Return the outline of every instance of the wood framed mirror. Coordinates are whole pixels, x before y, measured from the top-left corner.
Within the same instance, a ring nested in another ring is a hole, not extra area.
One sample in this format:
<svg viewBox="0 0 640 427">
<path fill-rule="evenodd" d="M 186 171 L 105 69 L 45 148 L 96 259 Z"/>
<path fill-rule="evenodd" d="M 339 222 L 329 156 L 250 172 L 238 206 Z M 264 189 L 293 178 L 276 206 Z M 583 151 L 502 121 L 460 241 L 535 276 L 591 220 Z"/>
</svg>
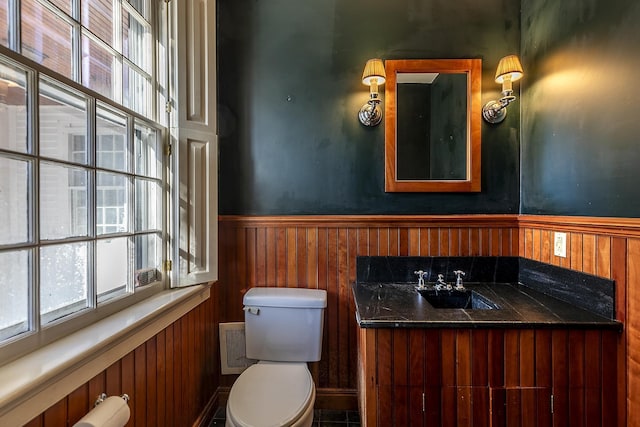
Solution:
<svg viewBox="0 0 640 427">
<path fill-rule="evenodd" d="M 481 188 L 481 59 L 428 59 L 410 60 L 385 60 L 386 78 L 385 89 L 385 192 L 479 192 Z"/>
</svg>

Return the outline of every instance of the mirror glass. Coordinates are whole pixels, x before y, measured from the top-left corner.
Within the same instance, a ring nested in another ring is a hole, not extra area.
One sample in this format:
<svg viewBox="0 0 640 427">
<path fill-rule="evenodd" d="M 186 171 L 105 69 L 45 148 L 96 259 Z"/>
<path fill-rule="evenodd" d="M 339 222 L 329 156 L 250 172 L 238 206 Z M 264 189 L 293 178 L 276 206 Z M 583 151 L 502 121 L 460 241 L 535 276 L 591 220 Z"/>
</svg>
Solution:
<svg viewBox="0 0 640 427">
<path fill-rule="evenodd" d="M 387 76 L 385 98 L 385 159 L 385 191 L 421 192 L 480 191 L 480 87 L 481 59 L 462 60 L 387 60 L 385 66 Z"/>
</svg>

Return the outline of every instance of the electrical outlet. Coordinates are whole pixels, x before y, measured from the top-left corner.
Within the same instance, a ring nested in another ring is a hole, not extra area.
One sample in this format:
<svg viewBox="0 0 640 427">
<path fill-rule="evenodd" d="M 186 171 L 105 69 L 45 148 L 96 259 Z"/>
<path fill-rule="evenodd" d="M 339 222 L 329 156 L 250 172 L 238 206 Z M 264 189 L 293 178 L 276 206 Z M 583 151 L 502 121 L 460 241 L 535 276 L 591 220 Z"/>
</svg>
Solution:
<svg viewBox="0 0 640 427">
<path fill-rule="evenodd" d="M 554 255 L 560 257 L 566 258 L 566 240 L 567 236 L 566 233 L 558 232 L 554 232 Z"/>
</svg>

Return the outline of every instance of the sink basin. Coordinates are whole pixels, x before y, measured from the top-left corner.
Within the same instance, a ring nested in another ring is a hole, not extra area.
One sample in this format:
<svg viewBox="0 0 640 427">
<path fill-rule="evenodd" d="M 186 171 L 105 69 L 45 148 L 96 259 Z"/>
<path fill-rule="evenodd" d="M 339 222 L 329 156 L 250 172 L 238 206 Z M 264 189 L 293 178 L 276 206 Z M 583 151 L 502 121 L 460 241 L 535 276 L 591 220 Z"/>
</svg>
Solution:
<svg viewBox="0 0 640 427">
<path fill-rule="evenodd" d="M 499 306 L 490 300 L 476 292 L 469 289 L 459 290 L 437 290 L 429 288 L 430 289 L 416 289 L 434 308 L 457 309 L 469 309 L 490 310 L 499 309 Z"/>
</svg>

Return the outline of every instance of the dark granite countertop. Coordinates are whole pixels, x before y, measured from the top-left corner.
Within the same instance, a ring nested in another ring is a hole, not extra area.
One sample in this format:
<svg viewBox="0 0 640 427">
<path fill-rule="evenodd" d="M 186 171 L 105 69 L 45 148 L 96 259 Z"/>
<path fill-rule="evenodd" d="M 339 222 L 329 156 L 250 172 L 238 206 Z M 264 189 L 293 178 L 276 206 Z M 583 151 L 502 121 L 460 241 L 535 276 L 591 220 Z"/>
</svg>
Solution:
<svg viewBox="0 0 640 427">
<path fill-rule="evenodd" d="M 365 328 L 456 328 L 460 327 L 483 328 L 587 328 L 623 329 L 621 323 L 560 300 L 520 284 L 500 283 L 465 283 L 466 288 L 475 291 L 497 304 L 501 308 L 492 310 L 468 309 L 451 309 L 433 308 L 415 289 L 416 283 L 379 283 L 359 282 L 352 285 L 352 289 L 356 307 L 356 315 L 359 326 Z"/>
</svg>

